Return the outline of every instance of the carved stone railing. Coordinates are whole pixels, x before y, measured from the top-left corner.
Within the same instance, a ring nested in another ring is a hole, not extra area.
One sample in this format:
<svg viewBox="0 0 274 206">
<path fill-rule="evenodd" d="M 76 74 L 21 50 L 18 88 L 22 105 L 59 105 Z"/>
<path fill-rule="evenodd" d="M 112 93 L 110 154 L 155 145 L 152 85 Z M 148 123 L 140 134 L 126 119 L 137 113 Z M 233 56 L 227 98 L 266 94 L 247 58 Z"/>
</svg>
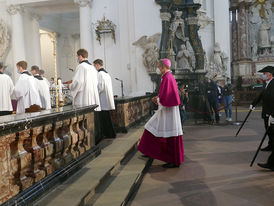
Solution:
<svg viewBox="0 0 274 206">
<path fill-rule="evenodd" d="M 129 97 L 119 98 L 115 99 L 115 103 L 116 109 L 112 111 L 111 110 L 111 115 L 115 129 L 118 132 L 127 132 L 128 128 L 136 124 L 150 116 L 153 105 L 154 104 L 152 100 L 153 94 L 148 94 L 150 95 L 146 95 L 137 97 Z"/>
<path fill-rule="evenodd" d="M 0 204 L 14 205 L 8 200 L 25 192 L 25 190 L 29 190 L 37 185 L 42 185 L 43 180 L 57 172 L 62 170 L 67 164 L 71 164 L 89 152 L 94 146 L 94 131 L 94 116 L 93 112 L 97 105 L 78 108 L 67 106 L 60 111 L 56 111 L 56 109 L 46 110 L 39 113 L 1 116 L 0 125 Z"/>
</svg>

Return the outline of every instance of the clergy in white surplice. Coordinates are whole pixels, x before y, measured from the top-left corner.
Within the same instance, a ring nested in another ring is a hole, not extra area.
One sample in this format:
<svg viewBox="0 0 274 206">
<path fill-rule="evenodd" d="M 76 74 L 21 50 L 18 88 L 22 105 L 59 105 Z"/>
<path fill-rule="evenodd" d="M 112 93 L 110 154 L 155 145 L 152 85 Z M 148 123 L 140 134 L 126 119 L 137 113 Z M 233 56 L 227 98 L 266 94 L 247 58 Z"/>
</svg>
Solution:
<svg viewBox="0 0 274 206">
<path fill-rule="evenodd" d="M 96 68 L 88 61 L 88 52 L 84 49 L 79 49 L 77 52 L 77 56 L 79 63 L 79 65 L 77 66 L 75 74 L 71 82 L 72 83 L 67 86 L 71 90 L 71 94 L 73 98 L 73 105 L 78 106 L 86 106 L 95 104 L 99 106 L 94 110 L 99 111 L 100 111 L 100 103 L 98 91 L 98 76 Z"/>
<path fill-rule="evenodd" d="M 45 110 L 51 109 L 51 100 L 50 93 L 49 84 L 44 78 L 40 76 L 39 71 L 39 67 L 35 65 L 31 67 L 31 73 L 35 79 L 35 81 L 40 97 L 42 106 L 42 109 L 47 109 Z"/>
<path fill-rule="evenodd" d="M 101 134 L 101 138 L 115 138 L 116 134 L 113 125 L 110 113 L 110 110 L 115 110 L 115 106 L 114 99 L 113 95 L 112 82 L 111 78 L 109 74 L 103 67 L 103 61 L 100 59 L 96 59 L 93 63 L 95 67 L 98 71 L 98 88 L 101 107 L 101 111 L 99 113 L 100 128 Z"/>
<path fill-rule="evenodd" d="M 14 89 L 14 85 L 11 79 L 8 75 L 4 74 L 4 67 L 2 62 L 0 62 L 0 97 L 1 95 L 0 102 L 0 116 L 11 114 L 12 114 L 13 108 L 12 109 L 11 96 L 12 94 Z"/>
<path fill-rule="evenodd" d="M 45 71 L 40 69 L 39 70 L 39 74 L 47 83 L 49 87 L 51 86 L 49 81 L 48 80 L 45 76 Z"/>
<path fill-rule="evenodd" d="M 19 74 L 20 72 L 20 76 L 18 80 L 15 85 L 14 91 L 14 95 L 17 101 L 17 108 L 16 113 L 18 114 L 28 112 L 36 112 L 41 110 L 41 102 L 39 93 L 36 86 L 35 79 L 27 70 L 27 62 L 23 61 L 21 61 L 16 64 L 18 71 Z"/>
</svg>

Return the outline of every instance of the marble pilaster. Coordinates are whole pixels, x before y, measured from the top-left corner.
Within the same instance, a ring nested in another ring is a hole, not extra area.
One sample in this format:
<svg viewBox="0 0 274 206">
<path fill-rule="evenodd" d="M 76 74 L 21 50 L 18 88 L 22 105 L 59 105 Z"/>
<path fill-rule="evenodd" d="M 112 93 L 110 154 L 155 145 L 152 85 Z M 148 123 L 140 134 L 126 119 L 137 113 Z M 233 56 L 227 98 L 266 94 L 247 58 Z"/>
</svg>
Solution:
<svg viewBox="0 0 274 206">
<path fill-rule="evenodd" d="M 33 61 L 32 61 L 33 63 L 41 68 L 42 64 L 41 50 L 40 37 L 40 28 L 39 21 L 41 20 L 41 16 L 35 13 L 32 13 L 31 15 L 32 19 L 33 35 L 32 55 Z"/>
<path fill-rule="evenodd" d="M 11 15 L 12 23 L 12 35 L 13 61 L 15 64 L 19 61 L 24 60 L 26 60 L 26 55 L 25 44 L 24 33 L 23 18 L 22 14 L 23 10 L 23 7 L 19 5 L 10 5 L 7 10 L 10 15 Z M 14 80 L 16 80 L 20 77 L 19 76 L 17 73 L 17 69 L 15 65 L 12 67 L 14 68 L 13 73 L 14 74 L 13 76 Z"/>
<path fill-rule="evenodd" d="M 75 3 L 79 5 L 80 23 L 80 44 L 81 48 L 85 48 L 88 51 L 89 55 L 89 59 L 90 61 L 93 59 L 92 55 L 93 57 L 92 47 L 93 49 L 92 40 L 92 33 L 91 14 L 91 6 L 92 0 L 74 0 Z"/>
<path fill-rule="evenodd" d="M 239 8 L 238 17 L 238 54 L 238 58 L 240 59 L 244 59 L 248 58 L 248 23 L 247 18 L 248 12 L 245 4 L 240 4 Z"/>
</svg>

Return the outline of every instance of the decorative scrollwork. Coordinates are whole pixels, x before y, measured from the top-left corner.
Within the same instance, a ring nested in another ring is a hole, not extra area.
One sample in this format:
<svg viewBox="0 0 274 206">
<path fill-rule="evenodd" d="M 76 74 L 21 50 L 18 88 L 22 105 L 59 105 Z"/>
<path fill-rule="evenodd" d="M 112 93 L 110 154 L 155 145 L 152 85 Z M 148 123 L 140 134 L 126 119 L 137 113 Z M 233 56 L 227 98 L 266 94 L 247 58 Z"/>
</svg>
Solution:
<svg viewBox="0 0 274 206">
<path fill-rule="evenodd" d="M 5 55 L 9 45 L 9 41 L 10 37 L 8 33 L 8 28 L 4 22 L 2 21 L 4 20 L 0 20 L 0 59 L 3 59 L 4 55 Z"/>
<path fill-rule="evenodd" d="M 95 30 L 97 37 L 97 39 L 101 45 L 101 34 L 106 33 L 111 33 L 112 37 L 112 38 L 116 44 L 115 31 L 116 25 L 111 21 L 107 19 L 106 19 L 105 15 L 100 21 L 98 20 L 96 24 L 96 28 Z"/>
</svg>

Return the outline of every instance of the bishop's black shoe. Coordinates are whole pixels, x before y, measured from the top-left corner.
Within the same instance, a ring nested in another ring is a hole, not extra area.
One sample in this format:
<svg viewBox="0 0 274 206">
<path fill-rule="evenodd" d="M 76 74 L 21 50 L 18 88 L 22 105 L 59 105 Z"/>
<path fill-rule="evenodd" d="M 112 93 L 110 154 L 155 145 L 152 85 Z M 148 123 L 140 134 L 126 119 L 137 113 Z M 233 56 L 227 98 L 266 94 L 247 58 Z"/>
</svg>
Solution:
<svg viewBox="0 0 274 206">
<path fill-rule="evenodd" d="M 165 163 L 167 164 L 163 164 L 162 167 L 165 168 L 179 168 L 180 166 L 181 165 L 176 165 L 172 163 Z"/>
<path fill-rule="evenodd" d="M 270 145 L 266 146 L 266 147 L 261 149 L 261 151 L 272 151 L 272 149 Z"/>
<path fill-rule="evenodd" d="M 273 171 L 274 171 L 274 166 L 272 166 L 266 163 L 258 163 L 257 165 L 262 168 L 269 169 Z"/>
</svg>

